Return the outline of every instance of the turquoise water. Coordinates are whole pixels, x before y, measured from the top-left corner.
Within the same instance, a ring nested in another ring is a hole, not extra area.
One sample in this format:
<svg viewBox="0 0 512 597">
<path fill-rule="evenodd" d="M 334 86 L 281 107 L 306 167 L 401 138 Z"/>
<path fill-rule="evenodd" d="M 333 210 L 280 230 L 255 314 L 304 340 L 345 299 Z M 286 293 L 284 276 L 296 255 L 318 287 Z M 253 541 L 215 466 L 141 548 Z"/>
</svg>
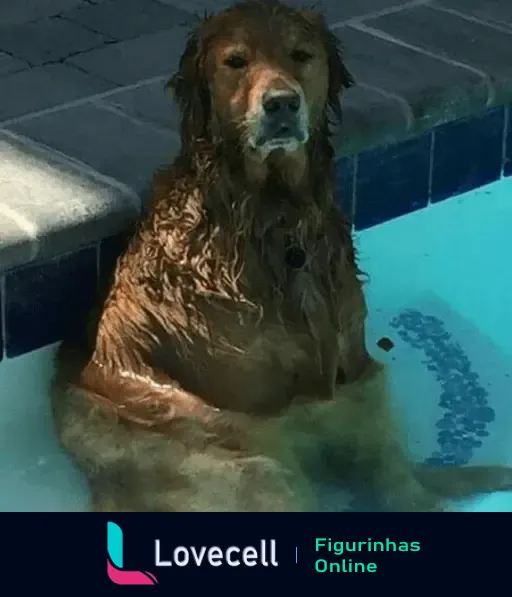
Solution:
<svg viewBox="0 0 512 597">
<path fill-rule="evenodd" d="M 392 373 L 395 406 L 406 432 L 404 440 L 415 459 L 436 462 L 512 464 L 512 278 L 509 258 L 512 254 L 512 179 L 505 179 L 356 235 L 362 267 L 370 276 L 367 291 L 370 313 L 368 341 L 373 353 L 389 363 Z M 51 359 L 56 347 L 51 346 L 0 364 L 0 511 L 81 511 L 86 507 L 87 493 L 83 480 L 60 450 L 53 433 L 49 411 L 48 385 L 51 373 Z M 512 511 L 512 492 L 479 497 L 460 504 L 460 509 L 466 511 Z M 389 336 L 395 347 L 386 354 L 376 346 L 377 338 Z"/>
<path fill-rule="evenodd" d="M 369 343 L 376 355 L 388 361 L 391 367 L 397 411 L 402 415 L 410 450 L 417 459 L 442 464 L 512 464 L 512 271 L 509 260 L 512 255 L 512 179 L 508 178 L 361 233 L 359 243 L 362 266 L 371 275 L 367 290 L 370 314 Z M 512 491 L 473 499 L 459 505 L 462 511 L 512 511 Z M 375 347 L 376 339 L 387 335 L 396 346 L 387 354 Z"/>
</svg>

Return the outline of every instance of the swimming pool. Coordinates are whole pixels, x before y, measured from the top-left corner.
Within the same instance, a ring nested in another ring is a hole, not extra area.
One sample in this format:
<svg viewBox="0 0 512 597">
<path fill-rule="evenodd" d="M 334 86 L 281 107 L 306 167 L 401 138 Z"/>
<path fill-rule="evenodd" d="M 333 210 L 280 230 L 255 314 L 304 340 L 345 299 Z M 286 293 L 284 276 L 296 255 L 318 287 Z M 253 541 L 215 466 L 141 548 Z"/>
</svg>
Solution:
<svg viewBox="0 0 512 597">
<path fill-rule="evenodd" d="M 366 230 L 356 236 L 362 267 L 369 275 L 367 293 L 370 310 L 368 341 L 373 353 L 390 363 L 397 409 L 402 417 L 410 451 L 415 458 L 440 463 L 467 463 L 512 464 L 512 281 L 508 256 L 512 254 L 512 178 L 507 178 Z M 48 387 L 56 344 L 0 362 L 0 511 L 83 511 L 87 503 L 87 490 L 84 481 L 59 448 L 53 432 L 49 409 Z M 512 511 L 511 492 L 475 498 L 461 505 L 461 509 L 469 511 Z M 389 352 L 380 351 L 375 342 L 385 335 L 395 344 Z"/>
</svg>

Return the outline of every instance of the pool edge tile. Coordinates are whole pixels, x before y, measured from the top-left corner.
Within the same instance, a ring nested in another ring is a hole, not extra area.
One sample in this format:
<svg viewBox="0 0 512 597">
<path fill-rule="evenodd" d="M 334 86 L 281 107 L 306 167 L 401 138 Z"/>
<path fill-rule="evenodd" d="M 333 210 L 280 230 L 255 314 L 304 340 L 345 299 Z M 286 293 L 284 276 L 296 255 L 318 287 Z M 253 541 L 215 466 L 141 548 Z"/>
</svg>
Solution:
<svg viewBox="0 0 512 597">
<path fill-rule="evenodd" d="M 5 324 L 4 320 L 5 308 L 5 302 L 4 304 L 5 294 L 4 290 L 5 284 L 5 276 L 0 274 L 0 362 L 2 362 L 4 355 L 4 336 Z"/>
<path fill-rule="evenodd" d="M 512 176 L 512 103 L 505 108 L 506 112 L 506 116 L 505 123 L 506 128 L 504 132 L 504 157 L 503 172 L 504 176 Z"/>
<path fill-rule="evenodd" d="M 95 245 L 50 260 L 29 265 L 6 273 L 4 286 L 5 296 L 5 353 L 7 358 L 13 358 L 61 340 L 66 335 L 73 330 L 76 324 L 79 328 L 97 290 L 97 249 Z"/>
<path fill-rule="evenodd" d="M 430 166 L 432 137 L 430 131 L 402 142 L 379 147 L 359 153 L 356 181 L 356 194 L 354 223 L 356 230 L 363 230 L 420 209 L 427 207 L 429 199 Z"/>
<path fill-rule="evenodd" d="M 505 123 L 505 107 L 501 106 L 489 109 L 477 116 L 457 120 L 441 125 L 433 130 L 435 141 L 433 156 L 431 202 L 436 203 L 492 182 L 500 178 L 502 170 L 503 148 L 503 135 Z"/>
</svg>

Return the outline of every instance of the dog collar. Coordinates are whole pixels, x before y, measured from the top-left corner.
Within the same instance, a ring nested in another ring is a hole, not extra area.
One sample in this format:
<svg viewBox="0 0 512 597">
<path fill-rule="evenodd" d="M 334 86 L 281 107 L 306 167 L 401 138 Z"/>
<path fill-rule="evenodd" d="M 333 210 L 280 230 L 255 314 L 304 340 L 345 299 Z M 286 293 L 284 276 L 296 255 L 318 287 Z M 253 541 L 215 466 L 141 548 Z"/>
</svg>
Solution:
<svg viewBox="0 0 512 597">
<path fill-rule="evenodd" d="M 286 249 L 285 254 L 285 262 L 287 266 L 291 269 L 295 270 L 299 270 L 303 268 L 306 263 L 306 252 L 302 248 L 297 245 L 291 245 Z"/>
</svg>

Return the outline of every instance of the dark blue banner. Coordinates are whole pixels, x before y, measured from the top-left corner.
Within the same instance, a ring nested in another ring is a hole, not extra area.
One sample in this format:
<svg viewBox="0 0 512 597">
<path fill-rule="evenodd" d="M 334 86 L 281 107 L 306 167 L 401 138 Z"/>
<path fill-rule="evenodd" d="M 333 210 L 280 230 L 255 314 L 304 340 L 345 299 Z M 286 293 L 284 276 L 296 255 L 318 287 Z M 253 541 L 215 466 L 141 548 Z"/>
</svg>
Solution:
<svg viewBox="0 0 512 597">
<path fill-rule="evenodd" d="M 490 588 L 509 585 L 508 539 L 511 517 L 501 514 L 436 514 L 415 515 L 383 514 L 253 514 L 124 514 L 107 516 L 100 514 L 2 514 L 3 572 L 20 589 L 83 591 L 136 591 L 150 595 L 157 591 L 175 592 L 203 590 L 228 595 L 264 589 L 270 596 L 282 591 L 329 590 L 391 590 L 398 595 L 415 593 L 419 590 L 473 592 L 485 582 Z"/>
</svg>

